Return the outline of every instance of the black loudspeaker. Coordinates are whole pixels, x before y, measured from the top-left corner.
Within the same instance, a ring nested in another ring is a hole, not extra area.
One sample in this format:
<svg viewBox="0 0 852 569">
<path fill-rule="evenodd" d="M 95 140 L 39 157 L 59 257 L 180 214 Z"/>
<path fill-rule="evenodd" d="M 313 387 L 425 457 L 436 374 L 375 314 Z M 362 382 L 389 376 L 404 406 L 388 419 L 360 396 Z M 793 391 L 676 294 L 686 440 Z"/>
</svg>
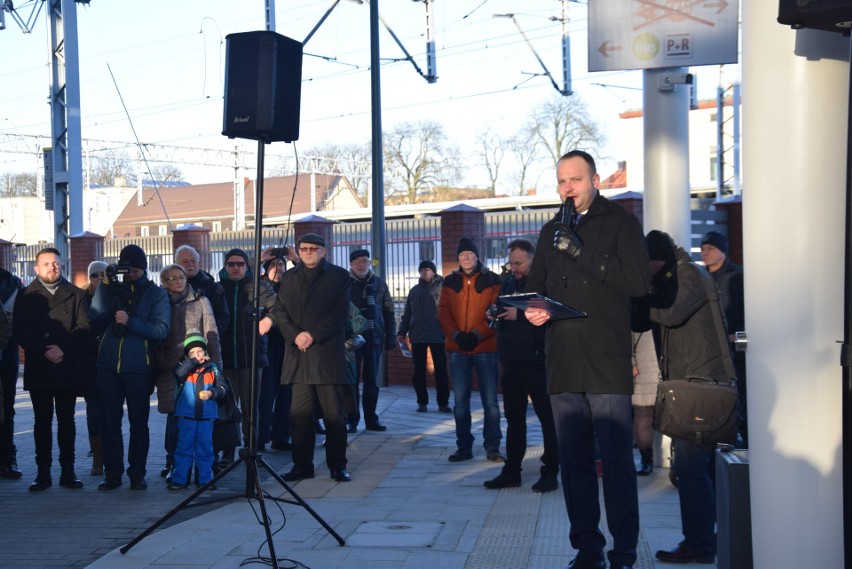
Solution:
<svg viewBox="0 0 852 569">
<path fill-rule="evenodd" d="M 848 35 L 852 26 L 852 3 L 848 0 L 780 0 L 778 22 L 790 26 L 794 29 L 809 28 L 844 33 Z"/>
<path fill-rule="evenodd" d="M 226 38 L 226 53 L 223 134 L 231 138 L 245 138 L 267 142 L 282 141 L 291 142 L 299 139 L 299 126 L 302 56 L 302 43 L 271 31 L 256 31 L 230 34 Z"/>
</svg>

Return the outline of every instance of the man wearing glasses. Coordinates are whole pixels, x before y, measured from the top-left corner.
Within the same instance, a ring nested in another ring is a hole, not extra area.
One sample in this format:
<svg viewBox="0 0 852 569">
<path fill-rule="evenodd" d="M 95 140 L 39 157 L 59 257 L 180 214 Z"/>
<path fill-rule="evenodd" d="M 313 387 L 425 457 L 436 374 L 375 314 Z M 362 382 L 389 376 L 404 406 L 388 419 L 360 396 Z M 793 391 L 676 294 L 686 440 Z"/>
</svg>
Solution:
<svg viewBox="0 0 852 569">
<path fill-rule="evenodd" d="M 255 317 L 252 310 L 255 304 L 253 271 L 250 266 L 247 253 L 243 249 L 235 248 L 225 253 L 225 267 L 220 271 L 219 275 L 230 317 L 226 332 L 220 332 L 222 357 L 224 365 L 224 374 L 230 382 L 239 405 L 243 413 L 242 425 L 244 444 L 248 446 L 250 422 L 250 415 L 256 425 L 256 409 L 249 413 L 252 343 L 255 331 L 258 333 L 256 371 L 256 377 L 260 379 L 262 368 L 269 365 L 267 353 L 267 334 L 274 324 L 273 318 L 269 312 L 275 301 L 275 294 L 270 284 L 262 279 L 259 287 L 261 314 Z M 221 466 L 225 466 L 234 460 L 234 448 L 223 451 Z"/>
<path fill-rule="evenodd" d="M 346 429 L 343 406 L 346 383 L 345 352 L 345 330 L 350 301 L 350 279 L 346 270 L 325 260 L 325 240 L 317 234 L 309 233 L 300 237 L 297 244 L 301 262 L 283 275 L 274 311 L 276 323 L 286 343 L 281 382 L 292 386 L 291 427 L 293 467 L 283 478 L 288 482 L 314 477 L 314 452 L 316 435 L 314 425 L 316 402 L 320 405 L 326 430 L 326 461 L 331 478 L 339 482 L 349 482 L 350 476 L 346 469 Z"/>
</svg>

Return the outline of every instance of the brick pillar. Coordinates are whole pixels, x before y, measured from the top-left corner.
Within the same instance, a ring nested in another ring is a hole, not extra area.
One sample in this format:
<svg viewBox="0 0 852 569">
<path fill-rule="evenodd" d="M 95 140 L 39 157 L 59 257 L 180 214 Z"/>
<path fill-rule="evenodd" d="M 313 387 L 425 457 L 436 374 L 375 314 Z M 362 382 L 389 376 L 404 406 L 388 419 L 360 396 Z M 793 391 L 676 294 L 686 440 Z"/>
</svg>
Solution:
<svg viewBox="0 0 852 569">
<path fill-rule="evenodd" d="M 438 212 L 441 219 L 441 251 L 442 269 L 445 276 L 458 268 L 458 257 L 456 253 L 456 248 L 460 237 L 469 237 L 478 247 L 482 257 L 485 253 L 485 224 L 484 213 L 481 209 L 462 204 Z"/>
<path fill-rule="evenodd" d="M 197 225 L 187 224 L 173 230 L 173 246 L 175 250 L 182 245 L 190 245 L 200 254 L 199 269 L 211 273 L 210 236 L 211 229 Z"/>
<path fill-rule="evenodd" d="M 329 250 L 333 245 L 333 226 L 336 222 L 316 215 L 312 215 L 294 222 L 294 233 L 296 241 L 303 235 L 307 233 L 314 233 L 320 235 L 325 241 Z M 327 252 L 327 259 L 330 260 L 330 252 Z"/>
<path fill-rule="evenodd" d="M 16 254 L 14 245 L 12 242 L 0 239 L 0 267 L 1 267 L 11 272 L 13 265 L 16 260 Z"/>
<path fill-rule="evenodd" d="M 735 196 L 716 203 L 716 209 L 727 213 L 727 234 L 729 241 L 729 251 L 728 256 L 732 262 L 742 265 L 743 261 L 743 234 L 742 211 L 742 200 L 741 196 Z"/>
<path fill-rule="evenodd" d="M 609 198 L 611 201 L 617 203 L 635 215 L 641 224 L 643 224 L 644 206 L 644 202 L 642 194 L 635 192 L 625 192 Z"/>
<path fill-rule="evenodd" d="M 104 237 L 100 235 L 90 232 L 85 232 L 69 237 L 71 277 L 71 283 L 80 288 L 85 288 L 89 283 L 88 266 L 92 261 L 104 261 Z"/>
</svg>

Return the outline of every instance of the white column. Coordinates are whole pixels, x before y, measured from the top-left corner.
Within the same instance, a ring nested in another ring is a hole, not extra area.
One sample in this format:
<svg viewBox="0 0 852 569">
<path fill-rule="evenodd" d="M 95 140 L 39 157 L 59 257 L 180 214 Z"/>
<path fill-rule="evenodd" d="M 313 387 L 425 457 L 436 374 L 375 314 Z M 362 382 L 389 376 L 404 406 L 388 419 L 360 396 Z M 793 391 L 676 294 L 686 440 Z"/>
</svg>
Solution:
<svg viewBox="0 0 852 569">
<path fill-rule="evenodd" d="M 794 31 L 776 22 L 778 3 L 765 1 L 743 1 L 743 155 L 744 163 L 743 206 L 746 327 L 750 337 L 747 362 L 752 523 L 755 567 L 843 567 L 841 436 L 841 372 L 838 341 L 842 338 L 845 181 L 849 75 L 849 40 L 838 34 L 808 30 Z"/>
<path fill-rule="evenodd" d="M 646 233 L 655 228 L 669 233 L 676 243 L 689 251 L 691 244 L 688 113 L 689 109 L 689 86 L 684 84 L 671 85 L 671 90 L 660 90 L 659 86 L 664 79 L 674 73 L 686 74 L 687 68 L 668 68 L 664 69 L 644 70 L 643 75 L 644 183 L 644 228 Z"/>
</svg>

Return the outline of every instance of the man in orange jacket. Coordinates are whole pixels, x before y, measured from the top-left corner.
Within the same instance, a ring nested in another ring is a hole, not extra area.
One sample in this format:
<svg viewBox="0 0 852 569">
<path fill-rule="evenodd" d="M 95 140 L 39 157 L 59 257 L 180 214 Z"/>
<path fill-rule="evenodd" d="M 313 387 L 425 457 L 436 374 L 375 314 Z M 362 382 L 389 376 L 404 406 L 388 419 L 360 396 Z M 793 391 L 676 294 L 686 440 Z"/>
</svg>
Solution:
<svg viewBox="0 0 852 569">
<path fill-rule="evenodd" d="M 446 277 L 438 307 L 438 318 L 446 337 L 446 349 L 448 353 L 454 400 L 454 412 L 458 450 L 449 457 L 449 461 L 456 462 L 472 459 L 473 436 L 471 432 L 471 420 L 470 403 L 472 383 L 472 371 L 475 367 L 485 416 L 483 434 L 487 459 L 496 462 L 504 462 L 505 458 L 500 454 L 500 413 L 497 399 L 498 357 L 495 331 L 489 327 L 486 312 L 496 302 L 501 283 L 499 276 L 483 265 L 478 258 L 478 248 L 470 238 L 463 237 L 458 241 L 457 252 L 460 268 Z"/>
</svg>

